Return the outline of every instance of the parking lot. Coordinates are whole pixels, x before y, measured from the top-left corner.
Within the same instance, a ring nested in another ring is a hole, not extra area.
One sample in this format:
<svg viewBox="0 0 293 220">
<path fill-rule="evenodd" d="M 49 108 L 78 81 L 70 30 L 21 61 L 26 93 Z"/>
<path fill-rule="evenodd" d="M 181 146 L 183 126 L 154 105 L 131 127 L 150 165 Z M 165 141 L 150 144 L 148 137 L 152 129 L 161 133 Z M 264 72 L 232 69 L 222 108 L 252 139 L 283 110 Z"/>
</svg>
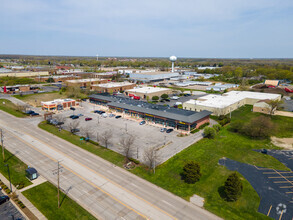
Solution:
<svg viewBox="0 0 293 220">
<path fill-rule="evenodd" d="M 132 153 L 132 157 L 141 161 L 144 161 L 144 151 L 150 147 L 154 147 L 158 149 L 158 154 L 160 157 L 160 163 L 165 161 L 179 152 L 202 138 L 202 132 L 183 137 L 178 137 L 179 131 L 174 131 L 170 133 L 160 132 L 161 126 L 147 123 L 143 125 L 138 125 L 141 120 L 137 120 L 124 117 L 124 115 L 118 119 L 114 117 L 103 117 L 99 114 L 93 113 L 94 110 L 103 110 L 104 107 L 95 105 L 87 102 L 83 102 L 81 107 L 77 108 L 74 112 L 70 110 L 64 111 L 60 114 L 67 118 L 63 127 L 63 128 L 69 130 L 69 124 L 76 121 L 80 124 L 76 127 L 81 131 L 76 133 L 77 135 L 86 136 L 84 131 L 90 131 L 90 139 L 100 142 L 100 137 L 106 131 L 111 131 L 112 135 L 108 148 L 120 153 L 122 152 L 120 143 L 121 137 L 125 134 L 130 134 L 134 137 L 134 141 Z M 80 114 L 84 115 L 76 119 L 72 119 L 68 117 L 74 113 L 76 115 Z M 86 116 L 93 119 L 89 121 L 85 121 Z"/>
<path fill-rule="evenodd" d="M 12 201 L 8 201 L 0 205 L 0 219 L 3 220 L 20 220 L 25 219 L 22 215 L 17 209 L 11 202 Z M 0 196 L 2 196 L 4 195 L 0 190 Z"/>
<path fill-rule="evenodd" d="M 258 211 L 272 218 L 279 220 L 292 220 L 293 214 L 293 171 L 284 171 L 267 168 L 258 167 L 253 165 L 242 163 L 232 160 L 225 158 L 219 160 L 219 164 L 225 166 L 230 170 L 237 171 L 243 175 L 249 182 L 259 195 L 261 199 Z"/>
</svg>

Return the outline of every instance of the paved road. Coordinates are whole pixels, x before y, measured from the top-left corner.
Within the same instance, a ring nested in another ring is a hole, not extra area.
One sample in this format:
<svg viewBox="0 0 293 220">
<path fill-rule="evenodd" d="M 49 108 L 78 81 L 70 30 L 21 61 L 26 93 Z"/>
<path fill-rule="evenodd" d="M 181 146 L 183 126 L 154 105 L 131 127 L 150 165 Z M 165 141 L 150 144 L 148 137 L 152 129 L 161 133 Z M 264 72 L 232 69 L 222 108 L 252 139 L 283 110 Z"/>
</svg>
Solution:
<svg viewBox="0 0 293 220">
<path fill-rule="evenodd" d="M 29 119 L 19 119 L 0 111 L 0 127 L 4 129 L 5 139 L 5 144 L 8 149 L 27 164 L 34 167 L 46 178 L 50 181 L 56 184 L 56 176 L 54 176 L 52 171 L 56 168 L 58 160 L 61 160 L 61 164 L 64 168 L 61 177 L 61 188 L 72 198 L 98 218 L 101 219 L 193 219 L 219 219 L 218 217 L 144 180 L 100 158 L 38 128 L 34 122 L 30 123 Z"/>
</svg>

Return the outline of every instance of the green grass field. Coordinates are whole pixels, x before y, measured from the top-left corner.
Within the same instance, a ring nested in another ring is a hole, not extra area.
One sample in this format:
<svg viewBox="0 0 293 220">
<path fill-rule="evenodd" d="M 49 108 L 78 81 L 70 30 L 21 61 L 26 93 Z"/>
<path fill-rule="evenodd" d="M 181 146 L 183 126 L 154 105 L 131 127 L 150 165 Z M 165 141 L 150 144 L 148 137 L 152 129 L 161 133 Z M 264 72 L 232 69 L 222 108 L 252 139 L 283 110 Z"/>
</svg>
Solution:
<svg viewBox="0 0 293 220">
<path fill-rule="evenodd" d="M 28 116 L 24 113 L 18 110 L 16 105 L 10 101 L 5 99 L 0 99 L 0 110 L 4 111 L 17 117 L 25 117 Z"/>
<path fill-rule="evenodd" d="M 23 192 L 23 195 L 29 199 L 38 209 L 40 211 L 50 220 L 70 220 L 75 219 L 84 220 L 97 219 L 80 206 L 74 201 L 61 192 L 60 197 L 61 206 L 58 210 L 57 193 L 57 188 L 49 182 L 46 182 L 42 184 L 34 187 Z"/>
<path fill-rule="evenodd" d="M 122 167 L 125 159 L 124 156 L 113 151 L 100 146 L 89 142 L 83 141 L 81 141 L 79 136 L 75 135 L 68 131 L 64 130 L 63 130 L 59 132 L 57 128 L 55 126 L 48 124 L 44 121 L 39 124 L 39 127 L 67 141 L 72 143 L 104 159 L 107 160 L 116 165 Z"/>
<path fill-rule="evenodd" d="M 28 166 L 20 160 L 14 155 L 5 149 L 5 162 L 3 162 L 2 153 L 2 148 L 1 146 L 1 151 L 0 168 L 0 172 L 9 180 L 8 172 L 7 167 L 3 166 L 6 164 L 9 164 L 10 175 L 11 177 L 11 181 L 14 186 L 16 186 L 20 184 L 24 186 L 24 187 L 30 185 L 31 185 L 31 183 L 25 176 L 25 170 L 26 170 Z"/>
</svg>

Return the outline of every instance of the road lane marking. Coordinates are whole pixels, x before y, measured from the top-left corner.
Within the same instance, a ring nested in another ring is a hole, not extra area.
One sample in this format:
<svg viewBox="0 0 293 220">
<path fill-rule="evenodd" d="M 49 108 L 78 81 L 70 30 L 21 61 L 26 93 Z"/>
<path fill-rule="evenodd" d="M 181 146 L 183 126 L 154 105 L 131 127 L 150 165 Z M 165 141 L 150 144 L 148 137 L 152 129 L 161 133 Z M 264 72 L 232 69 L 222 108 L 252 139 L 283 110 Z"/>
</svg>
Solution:
<svg viewBox="0 0 293 220">
<path fill-rule="evenodd" d="M 115 182 L 114 182 L 101 174 L 81 163 L 75 159 L 67 155 L 61 151 L 57 149 L 52 147 L 46 143 L 35 137 L 23 131 L 21 132 L 23 133 L 42 143 L 47 146 L 53 150 L 58 152 L 68 158 L 94 173 L 99 176 L 103 178 L 122 189 L 131 194 L 137 198 L 145 202 L 156 209 L 164 213 L 173 219 L 177 220 L 178 219 L 165 211 L 156 206 L 144 199 L 140 197 L 134 193 L 123 187 Z M 43 154 L 43 155 L 47 154 L 37 149 L 33 146 L 29 144 L 31 146 L 39 152 Z M 54 159 L 48 155 L 48 157 L 56 162 L 58 161 Z M 135 211 L 138 214 L 146 218 L 144 215 L 139 213 Z M 67 142 L 67 141 L 61 138 L 60 139 L 62 140 L 66 142 Z M 19 140 L 19 137 L 18 137 L 13 134 L 13 136 L 17 137 Z M 26 143 L 28 143 L 21 140 L 23 139 L 20 139 L 22 142 Z M 116 200 L 117 199 L 112 196 L 111 197 Z M 59 137 L 53 134 L 51 135 L 54 136 Z M 124 204 L 120 201 L 120 202 L 122 205 Z M 128 207 L 127 206 L 126 203 L 124 206 Z M 69 144 L 73 144 L 69 142 L 68 142 Z M 50 134 L 52 133 L 46 132 Z M 74 145 L 77 147 L 79 146 Z M 131 210 L 133 209 L 131 208 L 130 208 Z"/>
<path fill-rule="evenodd" d="M 103 190 L 93 183 L 89 181 L 82 177 L 78 174 L 73 171 L 65 165 L 61 163 L 63 167 L 76 175 L 87 182 L 91 185 L 98 189 L 109 196 L 113 199 L 129 209 L 133 211 L 139 215 L 146 219 L 149 219 L 146 216 L 138 212 L 122 202 L 111 195 Z M 48 155 L 48 154 L 41 151 L 37 148 L 32 145 L 28 142 L 27 142 L 16 136 L 15 136 L 16 138 L 25 144 L 28 145 L 40 153 L 49 158 L 55 162 L 59 161 L 55 159 Z M 7 131 L 11 133 L 13 132 Z"/>
</svg>

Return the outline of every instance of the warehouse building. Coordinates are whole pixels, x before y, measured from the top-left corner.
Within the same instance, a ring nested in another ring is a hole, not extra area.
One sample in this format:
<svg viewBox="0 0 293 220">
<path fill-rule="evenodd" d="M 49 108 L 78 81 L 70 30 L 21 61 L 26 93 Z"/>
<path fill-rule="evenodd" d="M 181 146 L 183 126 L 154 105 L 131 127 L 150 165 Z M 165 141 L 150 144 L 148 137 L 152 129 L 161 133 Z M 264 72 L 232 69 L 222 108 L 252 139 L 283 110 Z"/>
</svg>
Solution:
<svg viewBox="0 0 293 220">
<path fill-rule="evenodd" d="M 15 85 L 13 86 L 5 86 L 1 87 L 1 92 L 8 94 L 13 94 L 29 92 L 38 92 L 40 89 L 40 87 L 36 85 Z"/>
<path fill-rule="evenodd" d="M 209 122 L 210 111 L 205 111 L 197 112 L 189 111 L 181 109 L 172 108 L 165 106 L 152 104 L 145 102 L 126 98 L 107 95 L 99 94 L 94 95 L 89 95 L 90 102 L 95 104 L 107 106 L 110 110 L 116 112 L 116 115 L 120 113 L 127 116 L 135 119 L 139 119 L 147 121 L 152 124 L 159 124 L 165 127 L 171 127 L 179 130 L 190 131 L 196 128 L 205 123 Z"/>
<path fill-rule="evenodd" d="M 122 92 L 126 90 L 134 88 L 136 85 L 135 83 L 125 82 L 112 82 L 108 83 L 98 84 L 92 85 L 92 90 L 93 90 L 99 93 L 109 93 L 118 92 Z"/>
<path fill-rule="evenodd" d="M 42 108 L 42 110 L 50 111 L 54 111 L 67 109 L 71 107 L 74 107 L 79 105 L 79 103 L 72 99 L 56 99 L 52 101 L 41 102 Z"/>
<path fill-rule="evenodd" d="M 107 83 L 108 81 L 107 79 L 91 78 L 89 79 L 83 79 L 71 80 L 67 80 L 66 83 L 67 86 L 79 86 L 81 88 L 88 88 L 92 89 L 92 87 L 94 84 Z"/>
<path fill-rule="evenodd" d="M 180 76 L 180 74 L 176 72 L 149 72 L 145 73 L 143 72 L 141 73 L 129 73 L 129 78 L 135 81 L 140 81 L 145 83 L 146 82 L 157 82 L 167 80 L 171 80 L 169 79 L 175 78 Z"/>
<path fill-rule="evenodd" d="M 80 78 L 79 76 L 71 75 L 52 75 L 50 76 L 40 76 L 35 78 L 35 81 L 40 82 L 66 82 L 68 80 L 72 80 Z"/>
<path fill-rule="evenodd" d="M 171 94 L 172 92 L 172 90 L 167 88 L 151 87 L 139 87 L 137 88 L 129 89 L 124 92 L 126 96 L 129 96 L 133 95 L 138 96 L 143 99 L 147 99 L 147 98 L 151 99 L 153 96 L 157 96 L 159 97 L 164 94 Z"/>
<path fill-rule="evenodd" d="M 213 112 L 213 114 L 218 116 L 221 115 L 226 115 L 242 106 L 247 104 L 252 105 L 261 100 L 266 100 L 264 99 L 273 100 L 281 100 L 281 95 L 277 94 L 265 93 L 254 92 L 242 91 L 231 91 L 222 95 L 210 94 L 206 96 L 201 97 L 196 100 L 190 100 L 183 103 L 183 109 L 195 111 L 203 111 L 205 110 Z"/>
</svg>

